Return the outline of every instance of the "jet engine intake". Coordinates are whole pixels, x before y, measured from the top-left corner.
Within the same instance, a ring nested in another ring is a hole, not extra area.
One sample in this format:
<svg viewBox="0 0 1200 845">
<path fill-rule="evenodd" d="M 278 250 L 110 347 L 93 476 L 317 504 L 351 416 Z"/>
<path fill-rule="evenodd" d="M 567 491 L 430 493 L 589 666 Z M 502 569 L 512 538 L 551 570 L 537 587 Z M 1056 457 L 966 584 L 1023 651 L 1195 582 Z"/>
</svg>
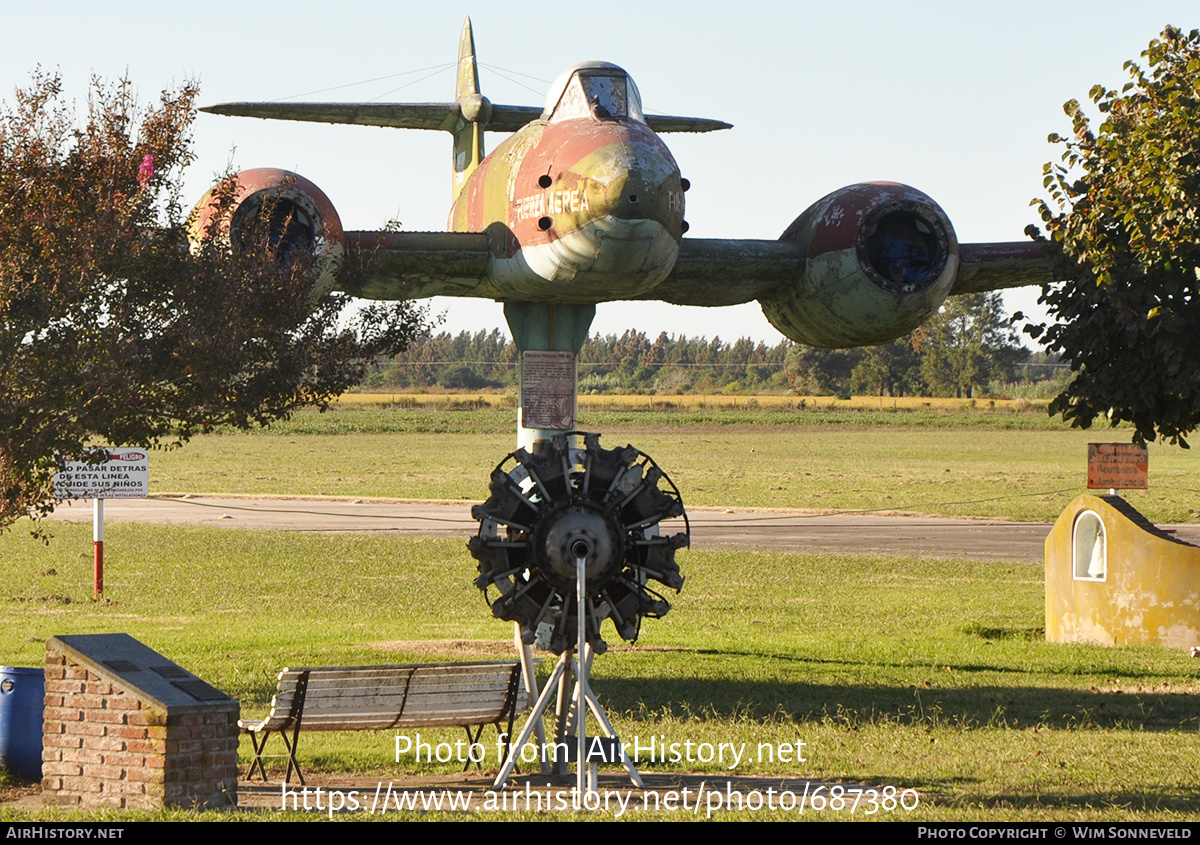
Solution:
<svg viewBox="0 0 1200 845">
<path fill-rule="evenodd" d="M 907 334 L 937 312 L 953 284 L 959 264 L 957 239 L 948 217 L 930 197 L 913 188 L 896 183 L 874 182 L 848 186 L 830 194 L 813 204 L 788 227 L 779 240 L 796 244 L 805 253 L 805 268 L 794 284 L 782 287 L 760 301 L 764 314 L 779 331 L 796 342 L 818 347 L 839 348 L 878 344 Z"/>
<path fill-rule="evenodd" d="M 256 241 L 264 241 L 277 261 L 289 261 L 300 255 L 312 255 L 317 276 L 316 290 L 327 290 L 332 287 L 334 274 L 344 252 L 344 234 L 340 219 L 328 197 L 313 183 L 298 174 L 275 168 L 258 168 L 241 171 L 213 186 L 196 205 L 189 219 L 189 232 L 193 245 L 215 238 L 237 250 L 246 250 Z"/>
</svg>

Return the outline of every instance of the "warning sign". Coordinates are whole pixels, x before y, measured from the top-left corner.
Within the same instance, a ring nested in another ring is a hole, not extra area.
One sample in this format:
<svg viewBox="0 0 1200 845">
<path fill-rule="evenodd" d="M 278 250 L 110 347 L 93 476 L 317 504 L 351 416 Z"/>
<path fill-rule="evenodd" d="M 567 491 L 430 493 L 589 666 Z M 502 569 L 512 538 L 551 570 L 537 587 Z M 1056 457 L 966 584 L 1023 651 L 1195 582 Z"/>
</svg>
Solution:
<svg viewBox="0 0 1200 845">
<path fill-rule="evenodd" d="M 107 448 L 108 460 L 100 463 L 92 463 L 75 460 L 67 460 L 64 468 L 56 473 L 54 481 L 54 497 L 61 499 L 88 498 L 96 499 L 143 498 L 148 497 L 148 451 L 143 448 Z"/>
<path fill-rule="evenodd" d="M 1088 443 L 1088 471 L 1087 488 L 1092 489 L 1148 489 L 1148 451 L 1146 447 L 1131 443 Z"/>
<path fill-rule="evenodd" d="M 569 430 L 575 425 L 575 355 L 568 351 L 527 351 L 522 354 L 521 371 L 521 425 L 526 428 Z"/>
</svg>

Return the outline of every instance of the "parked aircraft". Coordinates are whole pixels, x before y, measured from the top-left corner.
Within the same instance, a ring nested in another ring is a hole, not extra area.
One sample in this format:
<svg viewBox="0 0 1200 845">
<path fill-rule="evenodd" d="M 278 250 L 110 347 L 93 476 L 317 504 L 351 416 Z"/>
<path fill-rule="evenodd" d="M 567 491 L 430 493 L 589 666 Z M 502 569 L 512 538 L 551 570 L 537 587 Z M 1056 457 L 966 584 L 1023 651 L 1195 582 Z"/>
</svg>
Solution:
<svg viewBox="0 0 1200 845">
<path fill-rule="evenodd" d="M 486 297 L 506 302 L 510 324 L 522 320 L 522 303 L 570 307 L 572 335 L 586 334 L 591 306 L 605 301 L 651 299 L 686 305 L 722 306 L 757 300 L 772 324 L 788 338 L 811 346 L 840 347 L 876 344 L 906 334 L 936 313 L 946 296 L 1042 282 L 1046 276 L 1045 256 L 1033 242 L 959 245 L 949 219 L 932 199 L 910 186 L 881 182 L 849 185 L 815 202 L 775 240 L 688 239 L 684 197 L 689 185 L 659 133 L 724 131 L 731 125 L 717 120 L 644 114 L 637 86 L 623 69 L 605 62 L 586 62 L 567 69 L 551 86 L 543 109 L 493 104 L 480 93 L 472 30 L 468 18 L 461 33 L 456 100 L 445 103 L 228 103 L 202 109 L 213 114 L 448 131 L 453 137 L 453 197 L 447 233 L 344 232 L 332 203 L 313 183 L 282 170 L 262 169 L 239 173 L 242 208 L 256 208 L 268 197 L 283 205 L 295 233 L 332 258 L 347 251 L 370 256 L 371 278 L 358 295 L 380 299 L 411 299 L 442 295 Z M 484 131 L 512 132 L 489 156 L 484 154 Z M 512 326 L 521 348 L 538 348 L 523 343 L 524 330 Z"/>
</svg>

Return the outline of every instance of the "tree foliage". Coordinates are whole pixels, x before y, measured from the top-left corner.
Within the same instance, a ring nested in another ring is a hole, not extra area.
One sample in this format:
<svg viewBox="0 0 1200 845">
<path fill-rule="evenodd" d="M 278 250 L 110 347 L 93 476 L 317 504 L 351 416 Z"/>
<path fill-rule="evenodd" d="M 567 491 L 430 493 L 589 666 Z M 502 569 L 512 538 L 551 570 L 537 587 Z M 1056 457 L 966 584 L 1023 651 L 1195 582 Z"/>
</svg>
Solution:
<svg viewBox="0 0 1200 845">
<path fill-rule="evenodd" d="M 1015 379 L 1019 368 L 1023 381 L 1056 379 L 1057 359 L 1030 367 L 1030 351 L 1017 344 L 997 294 L 954 298 L 935 318 L 913 334 L 878 346 L 845 350 L 827 350 L 808 347 L 782 339 L 774 347 L 744 337 L 732 342 L 662 332 L 653 338 L 638 330 L 587 337 L 578 359 L 581 393 L 636 393 L 679 394 L 791 392 L 803 395 L 974 395 L 978 390 L 997 390 L 997 383 Z M 427 331 L 418 336 L 401 354 L 378 360 L 361 385 L 368 389 L 442 389 L 474 391 L 516 388 L 519 357 L 515 346 L 500 329 L 457 333 Z M 925 371 L 936 372 L 934 383 L 926 382 Z M 933 356 L 938 359 L 936 366 L 924 362 Z"/>
<path fill-rule="evenodd" d="M 927 390 L 934 396 L 972 397 L 976 389 L 994 381 L 1011 380 L 1014 365 L 1028 357 L 1028 350 L 1022 347 L 1004 312 L 1001 294 L 997 292 L 987 292 L 950 297 L 937 314 L 915 332 L 912 341 L 913 348 L 920 353 L 920 371 Z"/>
<path fill-rule="evenodd" d="M 53 505 L 49 485 L 60 456 L 80 456 L 96 445 L 148 445 L 184 441 L 194 433 L 225 425 L 245 427 L 283 418 L 298 406 L 324 403 L 361 379 L 363 355 L 399 349 L 420 325 L 422 313 L 406 305 L 369 309 L 349 328 L 340 323 L 346 297 L 315 288 L 312 257 L 288 252 L 286 247 L 234 250 L 218 237 L 190 245 L 187 214 L 179 196 L 182 172 L 192 161 L 190 134 L 196 85 L 165 92 L 155 106 L 139 110 L 130 82 L 92 83 L 86 114 L 77 120 L 56 76 L 38 74 L 0 114 L 0 529 L 20 516 L 45 514 Z M 231 200 L 231 179 L 214 193 L 220 203 Z"/>
<path fill-rule="evenodd" d="M 788 381 L 796 393 L 814 395 L 830 394 L 849 397 L 851 376 L 864 357 L 864 351 L 860 348 L 836 349 L 824 349 L 796 344 L 787 352 L 786 373 Z"/>
<path fill-rule="evenodd" d="M 793 343 L 782 339 L 774 348 L 744 337 L 732 342 L 662 333 L 653 339 L 638 330 L 627 330 L 621 334 L 593 334 L 585 340 L 579 358 L 580 392 L 645 392 L 678 393 L 785 389 L 784 360 Z M 436 386 L 448 389 L 482 390 L 516 386 L 519 355 L 514 344 L 498 328 L 490 331 L 422 334 L 401 354 L 381 363 L 365 382 L 366 388 L 424 388 Z"/>
<path fill-rule="evenodd" d="M 921 357 L 911 343 L 914 338 L 910 335 L 903 338 L 897 338 L 887 343 L 865 348 L 861 359 L 854 368 L 850 376 L 850 390 L 859 394 L 887 395 L 897 397 L 907 394 L 917 394 L 926 388 L 921 373 Z"/>
<path fill-rule="evenodd" d="M 1168 27 L 1142 54 L 1146 64 L 1125 63 L 1131 79 L 1119 92 L 1096 85 L 1088 96 L 1104 120 L 1095 128 L 1075 99 L 1063 107 L 1074 123 L 1071 138 L 1051 134 L 1050 142 L 1063 145 L 1061 161 L 1045 165 L 1045 183 L 1053 204 L 1036 200 L 1056 262 L 1056 277 L 1066 281 L 1044 288 L 1041 300 L 1059 323 L 1026 328 L 1053 353 L 1062 353 L 1075 375 L 1050 408 L 1083 429 L 1099 419 L 1135 425 L 1134 439 L 1142 443 L 1160 436 L 1187 447 L 1183 437 L 1200 423 L 1200 300 L 1197 289 L 1200 264 L 1200 34 Z"/>
</svg>

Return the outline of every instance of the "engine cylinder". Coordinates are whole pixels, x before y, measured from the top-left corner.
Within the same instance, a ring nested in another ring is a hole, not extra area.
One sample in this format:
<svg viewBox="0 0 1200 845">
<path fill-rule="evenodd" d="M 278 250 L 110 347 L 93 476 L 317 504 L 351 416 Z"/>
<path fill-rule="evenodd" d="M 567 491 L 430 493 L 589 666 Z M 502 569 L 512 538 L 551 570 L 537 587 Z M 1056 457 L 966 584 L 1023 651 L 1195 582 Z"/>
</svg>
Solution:
<svg viewBox="0 0 1200 845">
<path fill-rule="evenodd" d="M 953 284 L 958 266 L 958 244 L 951 222 L 938 205 L 924 193 L 903 184 L 876 182 L 848 186 L 830 194 L 815 203 L 791 224 L 779 239 L 799 244 L 806 257 L 804 272 L 796 282 L 759 301 L 766 317 L 781 333 L 795 341 L 817 347 L 840 348 L 881 343 L 906 334 L 937 312 Z"/>
</svg>

